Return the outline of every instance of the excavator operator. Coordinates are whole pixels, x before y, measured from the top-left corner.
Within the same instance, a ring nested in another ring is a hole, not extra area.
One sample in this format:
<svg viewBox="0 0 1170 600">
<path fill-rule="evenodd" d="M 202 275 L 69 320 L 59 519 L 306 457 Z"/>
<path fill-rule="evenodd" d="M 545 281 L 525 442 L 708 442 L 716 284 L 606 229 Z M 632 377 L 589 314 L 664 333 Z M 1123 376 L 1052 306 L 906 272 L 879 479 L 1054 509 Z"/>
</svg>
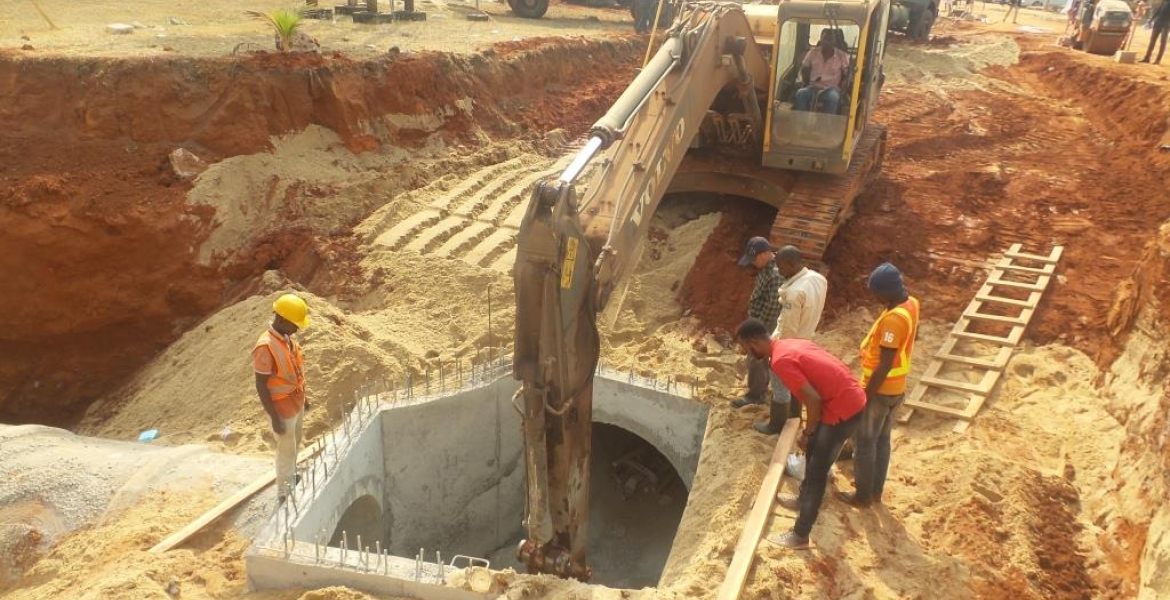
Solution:
<svg viewBox="0 0 1170 600">
<path fill-rule="evenodd" d="M 818 97 L 821 101 L 819 113 L 837 114 L 841 96 L 841 84 L 848 75 L 850 61 L 848 53 L 838 47 L 836 29 L 827 28 L 822 30 L 817 45 L 809 50 L 802 62 L 802 68 L 811 68 L 810 83 L 795 92 L 794 109 L 800 111 L 811 111 Z"/>
</svg>

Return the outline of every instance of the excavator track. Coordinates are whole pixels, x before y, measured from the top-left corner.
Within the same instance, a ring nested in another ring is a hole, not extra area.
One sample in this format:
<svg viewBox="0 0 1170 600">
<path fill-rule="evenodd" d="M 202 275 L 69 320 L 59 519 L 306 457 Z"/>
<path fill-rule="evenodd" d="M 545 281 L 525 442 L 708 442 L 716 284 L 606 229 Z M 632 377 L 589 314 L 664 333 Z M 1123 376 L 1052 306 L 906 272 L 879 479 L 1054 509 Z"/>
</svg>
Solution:
<svg viewBox="0 0 1170 600">
<path fill-rule="evenodd" d="M 821 263 L 829 244 L 842 224 L 851 216 L 855 200 L 880 171 L 886 143 L 886 126 L 870 123 L 866 127 L 847 171 L 841 175 L 831 175 L 816 173 L 800 173 L 793 184 L 772 226 L 770 239 L 775 246 L 793 245 L 801 250 L 806 260 Z"/>
</svg>

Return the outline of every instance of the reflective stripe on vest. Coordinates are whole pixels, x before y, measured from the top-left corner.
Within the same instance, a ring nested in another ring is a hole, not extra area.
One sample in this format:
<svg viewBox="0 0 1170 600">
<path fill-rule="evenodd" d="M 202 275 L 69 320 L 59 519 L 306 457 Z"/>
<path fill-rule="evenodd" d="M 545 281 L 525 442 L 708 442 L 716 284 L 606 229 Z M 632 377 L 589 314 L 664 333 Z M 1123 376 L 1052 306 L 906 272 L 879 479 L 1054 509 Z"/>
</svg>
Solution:
<svg viewBox="0 0 1170 600">
<path fill-rule="evenodd" d="M 913 346 L 917 331 L 917 319 L 919 311 L 919 304 L 916 298 L 911 297 L 907 301 L 892 309 L 887 310 L 876 320 L 862 342 L 860 348 L 863 355 L 868 350 L 872 338 L 877 332 L 878 327 L 887 315 L 896 315 L 905 320 L 909 326 L 908 337 L 898 353 L 887 375 L 887 380 L 906 376 L 910 370 L 910 360 Z M 865 367 L 863 361 L 862 370 L 863 377 L 867 379 L 872 375 L 873 369 Z"/>
<path fill-rule="evenodd" d="M 302 354 L 298 344 L 290 339 L 291 347 L 287 347 L 280 335 L 275 335 L 270 331 L 265 331 L 258 340 L 255 347 L 267 347 L 274 358 L 275 372 L 269 375 L 267 382 L 267 387 L 274 401 L 278 401 L 286 399 L 295 392 L 303 391 L 303 373 L 304 367 Z"/>
</svg>

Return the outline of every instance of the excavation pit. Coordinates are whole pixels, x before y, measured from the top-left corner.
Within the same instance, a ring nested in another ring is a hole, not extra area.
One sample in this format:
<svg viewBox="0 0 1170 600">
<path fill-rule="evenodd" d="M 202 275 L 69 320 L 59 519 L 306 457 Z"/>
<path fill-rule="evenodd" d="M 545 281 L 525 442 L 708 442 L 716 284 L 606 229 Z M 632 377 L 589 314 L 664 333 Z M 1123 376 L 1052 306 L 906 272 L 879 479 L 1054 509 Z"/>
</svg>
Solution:
<svg viewBox="0 0 1170 600">
<path fill-rule="evenodd" d="M 304 464 L 292 500 L 279 508 L 260 533 L 246 559 L 250 584 L 255 589 L 343 585 L 379 593 L 426 598 L 488 598 L 491 578 L 478 590 L 464 569 L 472 565 L 523 572 L 513 553 L 524 535 L 525 469 L 521 420 L 511 401 L 519 384 L 510 377 L 510 367 L 500 365 L 469 380 L 444 382 L 454 390 L 427 394 L 421 385 L 365 394 L 338 427 L 328 435 L 317 456 Z M 632 589 L 656 586 L 667 561 L 696 472 L 707 421 L 708 407 L 689 399 L 686 386 L 602 370 L 595 381 L 589 555 L 596 585 Z"/>
</svg>

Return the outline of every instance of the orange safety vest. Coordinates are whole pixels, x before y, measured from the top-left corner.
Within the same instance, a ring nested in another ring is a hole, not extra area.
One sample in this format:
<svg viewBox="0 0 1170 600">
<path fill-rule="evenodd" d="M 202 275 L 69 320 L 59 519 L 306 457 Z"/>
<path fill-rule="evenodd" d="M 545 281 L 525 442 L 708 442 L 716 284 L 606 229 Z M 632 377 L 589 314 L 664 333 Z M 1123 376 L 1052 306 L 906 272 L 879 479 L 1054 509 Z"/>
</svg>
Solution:
<svg viewBox="0 0 1170 600">
<path fill-rule="evenodd" d="M 885 395 L 899 395 L 905 393 L 906 377 L 910 371 L 912 352 L 918 329 L 920 303 L 915 297 L 909 297 L 905 302 L 891 309 L 884 311 L 874 323 L 860 345 L 862 372 L 861 385 L 865 386 L 873 372 L 880 362 L 880 344 L 875 348 L 870 348 L 880 324 L 889 314 L 905 320 L 908 326 L 908 335 L 903 345 L 899 347 L 893 364 L 877 393 Z"/>
<path fill-rule="evenodd" d="M 284 337 L 267 329 L 258 339 L 253 350 L 265 346 L 271 353 L 274 359 L 275 371 L 267 378 L 267 386 L 278 415 L 284 418 L 291 418 L 303 409 L 305 396 L 304 391 L 304 358 L 299 344 L 290 337 L 291 346 L 285 343 Z"/>
</svg>

